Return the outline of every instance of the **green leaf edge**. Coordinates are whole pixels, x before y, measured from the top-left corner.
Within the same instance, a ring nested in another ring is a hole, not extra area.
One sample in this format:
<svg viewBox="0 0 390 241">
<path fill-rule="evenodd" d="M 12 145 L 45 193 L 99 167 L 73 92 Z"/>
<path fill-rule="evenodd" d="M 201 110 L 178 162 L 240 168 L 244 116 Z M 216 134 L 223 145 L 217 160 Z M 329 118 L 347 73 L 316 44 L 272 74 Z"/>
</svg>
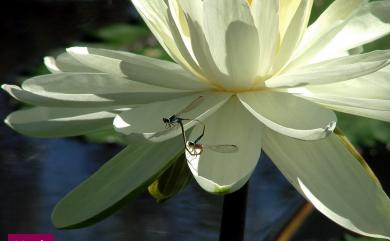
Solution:
<svg viewBox="0 0 390 241">
<path fill-rule="evenodd" d="M 134 148 L 132 147 L 128 146 L 104 164 L 94 173 L 89 177 L 73 189 L 60 200 L 55 206 L 51 214 L 51 220 L 56 229 L 63 230 L 73 229 L 77 229 L 87 227 L 97 223 L 102 220 L 111 215 L 144 192 L 151 183 L 153 183 L 158 176 L 172 165 L 175 160 L 182 154 L 182 149 L 181 147 L 175 156 L 168 161 L 161 170 L 157 172 L 153 175 L 145 182 L 141 185 L 136 188 L 128 194 L 114 204 L 108 208 L 85 220 L 71 225 L 66 226 L 56 225 L 55 218 L 56 212 L 63 201 L 73 194 L 77 190 L 86 183 L 102 169 L 108 166 L 111 160 L 115 159 L 117 156 L 126 151 L 127 148 Z M 174 138 L 174 142 L 181 142 L 180 138 Z M 173 141 L 169 140 L 164 143 L 157 143 L 162 145 Z M 177 146 L 172 145 L 172 147 L 177 148 Z"/>
</svg>

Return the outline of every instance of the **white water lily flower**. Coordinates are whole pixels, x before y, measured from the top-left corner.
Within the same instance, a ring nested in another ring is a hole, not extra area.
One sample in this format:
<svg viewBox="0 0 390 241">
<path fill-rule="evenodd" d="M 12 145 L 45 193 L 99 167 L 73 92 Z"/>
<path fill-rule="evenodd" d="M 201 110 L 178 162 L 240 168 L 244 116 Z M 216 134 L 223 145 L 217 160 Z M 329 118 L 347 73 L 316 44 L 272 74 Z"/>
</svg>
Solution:
<svg viewBox="0 0 390 241">
<path fill-rule="evenodd" d="M 135 6 L 162 46 L 177 64 L 119 51 L 74 47 L 56 59 L 46 57 L 45 62 L 52 74 L 33 78 L 24 82 L 22 88 L 8 85 L 2 87 L 20 101 L 40 106 L 33 109 L 13 113 L 5 120 L 9 125 L 22 133 L 41 136 L 56 136 L 75 135 L 107 127 L 113 118 L 116 130 L 127 135 L 138 132 L 156 143 L 182 134 L 179 128 L 167 129 L 162 120 L 180 111 L 202 95 L 204 101 L 182 116 L 192 120 L 184 122 L 184 129 L 195 127 L 187 139 L 193 140 L 199 136 L 202 127 L 195 119 L 203 122 L 207 129 L 201 143 L 211 145 L 229 144 L 238 146 L 238 152 L 220 153 L 205 148 L 201 155 L 187 155 L 190 169 L 198 182 L 206 191 L 213 193 L 229 193 L 238 189 L 247 182 L 258 161 L 262 149 L 266 152 L 295 188 L 322 213 L 344 227 L 361 234 L 381 238 L 390 238 L 390 202 L 387 196 L 354 155 L 333 132 L 337 117 L 331 109 L 390 122 L 390 51 L 386 50 L 354 55 L 349 55 L 352 50 L 390 33 L 390 1 L 337 0 L 311 25 L 307 27 L 313 0 L 132 0 Z"/>
</svg>

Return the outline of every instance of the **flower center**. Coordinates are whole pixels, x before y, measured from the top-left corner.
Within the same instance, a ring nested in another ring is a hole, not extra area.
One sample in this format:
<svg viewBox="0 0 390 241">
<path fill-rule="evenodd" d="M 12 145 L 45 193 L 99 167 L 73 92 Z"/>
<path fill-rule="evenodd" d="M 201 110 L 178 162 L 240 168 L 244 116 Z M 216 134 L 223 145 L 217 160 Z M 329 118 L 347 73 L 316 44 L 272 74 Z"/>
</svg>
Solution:
<svg viewBox="0 0 390 241">
<path fill-rule="evenodd" d="M 213 80 L 207 79 L 207 81 L 211 86 L 213 89 L 219 92 L 239 93 L 245 92 L 260 91 L 270 91 L 270 88 L 265 87 L 265 80 L 266 80 L 272 77 L 270 76 L 266 76 L 262 77 L 259 77 L 254 80 L 252 84 L 248 87 L 241 87 L 243 88 L 237 87 L 233 87 L 235 88 L 230 87 L 226 87 Z"/>
</svg>

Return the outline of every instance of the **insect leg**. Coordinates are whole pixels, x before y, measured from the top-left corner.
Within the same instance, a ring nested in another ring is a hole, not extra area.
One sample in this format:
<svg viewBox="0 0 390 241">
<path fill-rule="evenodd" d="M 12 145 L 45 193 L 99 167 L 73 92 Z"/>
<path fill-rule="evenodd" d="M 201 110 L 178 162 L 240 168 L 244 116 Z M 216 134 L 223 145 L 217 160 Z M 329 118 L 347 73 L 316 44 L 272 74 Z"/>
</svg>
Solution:
<svg viewBox="0 0 390 241">
<path fill-rule="evenodd" d="M 193 143 L 196 144 L 199 142 L 204 135 L 205 131 L 205 125 L 203 125 L 203 127 L 201 135 L 198 137 L 197 137 Z"/>
<path fill-rule="evenodd" d="M 185 148 L 191 155 L 193 155 L 192 151 L 188 149 L 187 144 L 187 139 L 185 135 L 185 132 L 183 124 L 181 120 L 178 120 L 178 122 L 180 126 L 182 134 L 182 136 Z"/>
</svg>

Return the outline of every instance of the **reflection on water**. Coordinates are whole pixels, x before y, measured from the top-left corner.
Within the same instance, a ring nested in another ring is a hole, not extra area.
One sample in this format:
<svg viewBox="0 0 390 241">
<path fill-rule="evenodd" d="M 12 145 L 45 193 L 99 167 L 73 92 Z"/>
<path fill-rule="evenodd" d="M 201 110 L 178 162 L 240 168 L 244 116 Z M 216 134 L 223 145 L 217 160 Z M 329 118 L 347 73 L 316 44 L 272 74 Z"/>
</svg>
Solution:
<svg viewBox="0 0 390 241">
<path fill-rule="evenodd" d="M 0 234 L 13 233 L 54 233 L 58 241 L 72 240 L 85 241 L 89 240 L 112 241 L 132 240 L 143 241 L 155 240 L 164 241 L 174 241 L 217 240 L 222 204 L 222 197 L 210 195 L 201 190 L 195 182 L 179 195 L 165 203 L 159 205 L 146 193 L 123 209 L 104 221 L 92 227 L 76 230 L 57 231 L 52 226 L 50 220 L 50 213 L 55 204 L 69 191 L 101 166 L 103 162 L 118 152 L 121 148 L 110 145 L 89 144 L 77 139 L 56 139 L 52 140 L 29 138 L 18 135 L 1 126 L 2 137 L 0 143 L 1 156 L 0 167 Z M 271 237 L 279 228 L 277 224 L 279 219 L 287 216 L 298 207 L 302 200 L 279 173 L 267 158 L 263 158 L 254 174 L 250 184 L 247 221 L 246 240 L 261 240 L 266 237 Z"/>
</svg>

